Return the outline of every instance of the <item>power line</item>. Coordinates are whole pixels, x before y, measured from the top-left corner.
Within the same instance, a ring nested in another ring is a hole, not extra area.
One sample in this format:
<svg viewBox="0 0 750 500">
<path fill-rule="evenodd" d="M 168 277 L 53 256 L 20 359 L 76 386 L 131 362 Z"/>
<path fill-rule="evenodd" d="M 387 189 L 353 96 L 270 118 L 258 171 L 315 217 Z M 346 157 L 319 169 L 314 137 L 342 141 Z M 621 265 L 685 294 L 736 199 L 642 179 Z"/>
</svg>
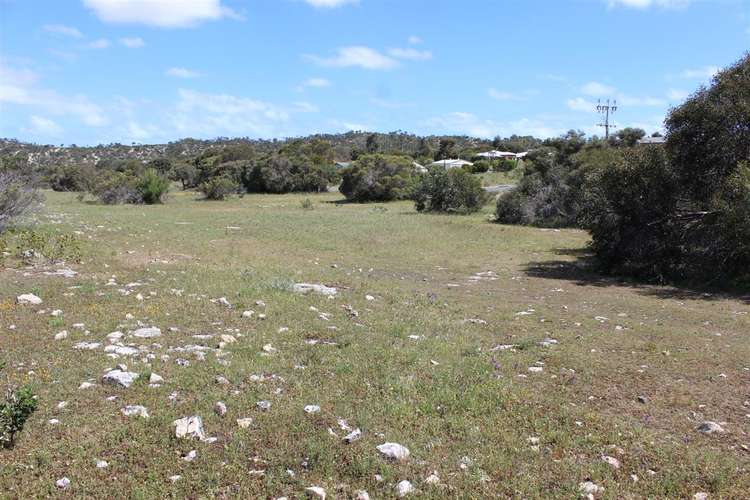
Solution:
<svg viewBox="0 0 750 500">
<path fill-rule="evenodd" d="M 604 114 L 604 122 L 597 125 L 605 129 L 605 139 L 608 139 L 609 135 L 610 128 L 615 128 L 617 127 L 609 122 L 610 113 L 614 113 L 617 109 L 617 103 L 615 99 L 610 105 L 610 101 L 611 100 L 607 99 L 606 104 L 602 104 L 599 99 L 596 108 L 597 112 Z"/>
</svg>

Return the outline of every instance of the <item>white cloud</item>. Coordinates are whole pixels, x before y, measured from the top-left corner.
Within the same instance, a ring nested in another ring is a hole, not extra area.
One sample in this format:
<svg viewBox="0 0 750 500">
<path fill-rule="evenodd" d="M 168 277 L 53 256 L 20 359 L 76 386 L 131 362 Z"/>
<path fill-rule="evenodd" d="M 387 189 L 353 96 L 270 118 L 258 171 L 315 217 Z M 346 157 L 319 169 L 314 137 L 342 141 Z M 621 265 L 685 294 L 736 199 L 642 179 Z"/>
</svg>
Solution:
<svg viewBox="0 0 750 500">
<path fill-rule="evenodd" d="M 172 67 L 164 71 L 166 75 L 178 78 L 187 79 L 196 78 L 200 76 L 200 73 L 181 67 Z"/>
<path fill-rule="evenodd" d="M 338 48 L 335 56 L 328 58 L 312 55 L 305 56 L 309 59 L 322 66 L 333 67 L 359 67 L 371 70 L 378 70 L 391 69 L 397 67 L 399 63 L 394 59 L 366 46 L 347 46 Z"/>
<path fill-rule="evenodd" d="M 668 8 L 682 8 L 688 6 L 692 0 L 606 0 L 610 8 L 621 6 L 639 9 L 646 9 L 651 7 Z"/>
<path fill-rule="evenodd" d="M 393 48 L 389 50 L 390 57 L 391 56 L 399 59 L 412 60 L 416 61 L 421 60 L 428 60 L 432 59 L 432 53 L 427 50 L 419 50 L 412 48 Z"/>
<path fill-rule="evenodd" d="M 235 18 L 239 17 L 235 12 L 223 5 L 220 0 L 83 0 L 84 5 L 93 11 L 101 21 L 111 23 L 131 23 L 170 28 L 193 26 L 203 21 L 214 21 L 226 17 Z"/>
<path fill-rule="evenodd" d="M 302 83 L 302 87 L 306 87 L 321 88 L 330 87 L 331 83 L 330 81 L 324 78 L 315 77 L 317 78 L 311 78 Z"/>
<path fill-rule="evenodd" d="M 183 89 L 179 89 L 179 100 L 172 118 L 173 125 L 180 135 L 215 136 L 226 134 L 243 136 L 250 135 L 265 137 L 273 137 L 282 135 L 279 127 L 289 120 L 290 112 L 278 106 L 263 101 L 223 94 L 209 94 Z"/>
<path fill-rule="evenodd" d="M 488 95 L 493 99 L 500 101 L 514 101 L 523 100 L 523 97 L 517 95 L 509 92 L 503 91 L 498 90 L 494 88 L 488 88 Z"/>
<path fill-rule="evenodd" d="M 668 99 L 675 101 L 681 101 L 687 98 L 690 94 L 689 92 L 681 89 L 669 89 L 667 93 Z"/>
<path fill-rule="evenodd" d="M 319 108 L 313 104 L 305 101 L 299 101 L 293 103 L 293 111 L 304 113 L 315 113 L 319 111 Z"/>
<path fill-rule="evenodd" d="M 408 43 L 411 44 L 415 45 L 416 44 L 421 44 L 423 41 L 420 37 L 415 35 L 411 35 L 408 39 Z"/>
<path fill-rule="evenodd" d="M 52 25 L 47 25 L 43 26 L 44 30 L 50 33 L 58 34 L 71 37 L 79 39 L 85 37 L 77 28 L 64 25 L 60 24 L 54 24 Z"/>
<path fill-rule="evenodd" d="M 665 106 L 668 104 L 664 99 L 652 97 L 637 97 L 620 94 L 617 97 L 618 103 L 625 106 L 636 107 L 652 107 Z"/>
<path fill-rule="evenodd" d="M 710 79 L 719 72 L 719 68 L 715 66 L 706 66 L 701 68 L 688 69 L 682 72 L 680 76 L 686 79 Z"/>
<path fill-rule="evenodd" d="M 22 132 L 28 133 L 35 136 L 50 137 L 57 137 L 62 134 L 63 130 L 57 123 L 50 119 L 35 115 L 31 115 L 29 120 L 31 125 L 29 128 L 23 128 Z"/>
<path fill-rule="evenodd" d="M 600 96 L 607 96 L 612 94 L 617 90 L 613 87 L 594 81 L 586 83 L 581 90 L 586 95 L 599 97 Z"/>
<path fill-rule="evenodd" d="M 88 47 L 95 49 L 104 49 L 109 47 L 111 43 L 108 39 L 104 38 L 100 38 L 89 43 Z"/>
<path fill-rule="evenodd" d="M 524 118 L 503 123 L 496 122 L 492 120 L 482 119 L 471 113 L 461 112 L 454 112 L 427 120 L 424 124 L 429 128 L 429 133 L 444 134 L 464 134 L 476 137 L 489 138 L 497 135 L 504 136 L 509 136 L 513 134 L 524 135 L 531 135 L 543 138 L 556 136 L 564 133 L 565 128 L 554 126 L 537 119 Z"/>
<path fill-rule="evenodd" d="M 596 109 L 596 104 L 585 99 L 581 97 L 577 97 L 572 99 L 567 99 L 566 103 L 569 108 L 575 111 L 590 112 L 594 112 Z"/>
<path fill-rule="evenodd" d="M 358 3 L 359 0 L 305 0 L 305 2 L 314 7 L 319 8 L 331 8 L 340 7 L 347 4 L 353 4 Z"/>
<path fill-rule="evenodd" d="M 124 46 L 128 48 L 140 48 L 146 45 L 143 39 L 139 37 L 123 37 L 125 38 L 120 38 L 119 42 Z"/>
<path fill-rule="evenodd" d="M 93 126 L 100 126 L 106 124 L 108 120 L 103 111 L 99 106 L 92 102 L 84 94 L 68 95 L 61 95 L 53 90 L 41 88 L 36 85 L 38 77 L 35 73 L 27 69 L 15 69 L 8 66 L 0 59 L 0 104 L 10 104 L 40 109 L 47 113 L 65 116 L 71 115 L 76 117 L 86 124 Z"/>
</svg>

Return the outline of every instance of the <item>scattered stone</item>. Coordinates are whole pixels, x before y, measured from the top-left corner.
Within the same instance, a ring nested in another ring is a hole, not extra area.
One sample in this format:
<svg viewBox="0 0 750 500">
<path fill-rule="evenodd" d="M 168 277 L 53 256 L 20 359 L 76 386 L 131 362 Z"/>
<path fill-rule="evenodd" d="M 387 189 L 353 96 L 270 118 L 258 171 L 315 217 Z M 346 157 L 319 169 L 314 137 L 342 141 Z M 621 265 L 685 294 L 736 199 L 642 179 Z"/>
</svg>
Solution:
<svg viewBox="0 0 750 500">
<path fill-rule="evenodd" d="M 192 450 L 182 457 L 183 460 L 188 462 L 192 462 L 197 456 L 197 452 L 196 450 Z"/>
<path fill-rule="evenodd" d="M 149 416 L 147 408 L 143 406 L 139 405 L 129 405 L 121 409 L 121 411 L 124 415 L 128 417 L 133 416 L 138 416 L 144 418 L 148 418 Z"/>
<path fill-rule="evenodd" d="M 139 338 L 152 338 L 161 336 L 161 331 L 158 327 L 150 327 L 140 328 L 132 332 L 132 335 Z"/>
<path fill-rule="evenodd" d="M 62 315 L 63 313 L 63 311 L 59 309 L 57 309 L 52 311 L 51 311 L 50 315 L 54 317 L 58 317 Z"/>
<path fill-rule="evenodd" d="M 642 396 L 642 395 L 637 397 L 637 401 L 642 404 L 646 404 L 648 403 L 648 399 L 646 396 Z"/>
<path fill-rule="evenodd" d="M 109 467 L 109 463 L 107 461 L 103 460 L 97 460 L 96 463 L 96 467 L 100 469 L 107 468 Z"/>
<path fill-rule="evenodd" d="M 528 371 L 532 373 L 539 373 L 543 372 L 543 367 L 537 366 L 531 366 L 533 367 L 528 367 Z"/>
<path fill-rule="evenodd" d="M 48 420 L 48 423 L 51 425 L 56 425 L 60 423 L 60 420 L 58 419 L 53 419 L 55 418 Z"/>
<path fill-rule="evenodd" d="M 107 372 L 102 379 L 103 383 L 127 388 L 131 386 L 134 381 L 140 376 L 136 373 L 117 369 Z"/>
<path fill-rule="evenodd" d="M 43 302 L 41 298 L 33 294 L 29 293 L 27 294 L 22 294 L 17 297 L 17 303 L 20 305 L 39 305 Z M 66 480 L 68 478 L 62 478 Z"/>
<path fill-rule="evenodd" d="M 385 457 L 389 459 L 400 461 L 406 460 L 410 456 L 410 451 L 404 446 L 397 443 L 393 443 L 387 442 L 377 446 L 377 450 Z"/>
<path fill-rule="evenodd" d="M 316 498 L 322 500 L 326 500 L 326 494 L 325 490 L 321 487 L 315 486 L 306 488 L 305 490 L 308 497 L 312 498 Z"/>
<path fill-rule="evenodd" d="M 101 343 L 95 342 L 80 342 L 73 345 L 73 349 L 82 350 L 95 350 L 101 346 Z"/>
<path fill-rule="evenodd" d="M 109 345 L 104 348 L 104 351 L 107 353 L 117 354 L 119 356 L 135 356 L 141 353 L 137 348 L 119 345 Z"/>
<path fill-rule="evenodd" d="M 579 491 L 584 495 L 589 495 L 593 497 L 595 495 L 604 493 L 604 488 L 595 484 L 589 480 L 584 482 L 579 483 Z"/>
<path fill-rule="evenodd" d="M 164 381 L 163 377 L 155 373 L 151 373 L 149 379 L 149 383 L 152 384 L 158 384 L 163 382 Z"/>
<path fill-rule="evenodd" d="M 364 490 L 359 490 L 355 492 L 354 500 L 370 500 L 370 498 L 368 492 Z"/>
<path fill-rule="evenodd" d="M 253 421 L 253 419 L 249 417 L 245 418 L 241 418 L 236 420 L 237 423 L 239 427 L 244 429 L 248 428 L 252 425 Z"/>
<path fill-rule="evenodd" d="M 174 421 L 173 425 L 175 428 L 175 434 L 177 438 L 196 438 L 202 441 L 207 440 L 204 432 L 202 418 L 199 416 L 189 416 Z"/>
<path fill-rule="evenodd" d="M 705 434 L 724 433 L 725 429 L 720 425 L 715 422 L 707 421 L 697 426 L 697 431 L 701 432 Z"/>
<path fill-rule="evenodd" d="M 318 293 L 324 295 L 331 296 L 336 295 L 337 289 L 333 287 L 329 287 L 321 284 L 298 283 L 293 285 L 293 292 L 298 293 L 306 294 L 310 292 Z"/>
<path fill-rule="evenodd" d="M 316 413 L 320 412 L 321 410 L 320 406 L 316 405 L 308 405 L 304 407 L 304 411 L 309 414 Z"/>
<path fill-rule="evenodd" d="M 277 350 L 278 349 L 274 348 L 270 343 L 263 346 L 262 349 L 265 353 L 271 354 L 277 352 Z"/>
<path fill-rule="evenodd" d="M 54 338 L 56 340 L 63 340 L 67 338 L 68 336 L 68 332 L 64 330 L 55 335 Z"/>
<path fill-rule="evenodd" d="M 433 471 L 426 479 L 425 477 L 424 483 L 430 485 L 436 485 L 440 484 L 440 479 L 438 475 L 437 471 Z"/>
<path fill-rule="evenodd" d="M 70 487 L 71 482 L 68 477 L 64 477 L 58 480 L 57 480 L 55 484 L 56 484 L 57 488 L 62 489 L 66 489 Z"/>
<path fill-rule="evenodd" d="M 80 384 L 79 389 L 83 389 L 81 390 L 92 388 L 96 386 L 96 384 L 89 382 L 84 382 Z"/>
<path fill-rule="evenodd" d="M 360 439 L 362 434 L 361 429 L 357 428 L 344 437 L 344 441 L 345 441 L 350 444 Z"/>
<path fill-rule="evenodd" d="M 227 408 L 225 403 L 224 403 L 220 401 L 214 404 L 214 411 L 217 415 L 221 417 L 225 416 L 227 412 Z"/>
<path fill-rule="evenodd" d="M 180 475 L 173 475 L 168 478 L 170 481 L 170 482 L 174 483 L 180 480 L 183 477 Z"/>
<path fill-rule="evenodd" d="M 709 496 L 707 493 L 703 492 L 698 492 L 693 495 L 693 500 L 706 500 L 710 497 Z"/>
<path fill-rule="evenodd" d="M 375 297 L 371 295 L 367 294 L 369 295 L 365 295 L 365 299 L 368 301 L 374 301 L 375 299 Z"/>
<path fill-rule="evenodd" d="M 601 456 L 602 461 L 603 461 L 609 465 L 614 469 L 619 469 L 620 467 L 620 461 L 617 459 L 613 457 L 605 455 Z"/>
<path fill-rule="evenodd" d="M 229 380 L 222 376 L 219 376 L 215 377 L 215 382 L 220 385 L 230 385 L 230 384 Z"/>
<path fill-rule="evenodd" d="M 266 400 L 262 400 L 257 402 L 256 405 L 259 409 L 263 411 L 267 411 L 270 410 L 271 406 L 271 402 Z"/>
<path fill-rule="evenodd" d="M 404 497 L 408 495 L 414 493 L 415 489 L 411 483 L 407 480 L 401 480 L 396 486 L 396 492 L 398 497 Z"/>
<path fill-rule="evenodd" d="M 242 313 L 242 317 L 245 318 L 252 318 L 255 313 L 251 310 L 247 310 Z"/>
<path fill-rule="evenodd" d="M 57 410 L 61 410 L 67 407 L 68 403 L 67 401 L 60 401 L 57 406 Z"/>
</svg>

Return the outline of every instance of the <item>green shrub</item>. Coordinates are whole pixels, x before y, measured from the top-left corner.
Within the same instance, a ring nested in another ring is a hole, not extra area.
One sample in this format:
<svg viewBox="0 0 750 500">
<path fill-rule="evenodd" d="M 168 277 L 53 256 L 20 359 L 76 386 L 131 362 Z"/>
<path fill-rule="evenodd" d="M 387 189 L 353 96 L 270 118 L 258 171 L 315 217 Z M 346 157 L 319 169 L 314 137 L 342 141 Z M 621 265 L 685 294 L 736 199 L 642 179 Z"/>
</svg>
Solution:
<svg viewBox="0 0 750 500">
<path fill-rule="evenodd" d="M 162 204 L 163 198 L 169 189 L 170 183 L 168 179 L 162 176 L 153 168 L 148 168 L 142 175 L 138 181 L 137 185 L 137 189 L 142 202 L 146 204 Z"/>
<path fill-rule="evenodd" d="M 210 200 L 223 200 L 230 195 L 237 192 L 239 189 L 239 184 L 233 180 L 229 178 L 221 176 L 212 178 L 200 185 L 199 189 L 204 195 L 205 199 Z"/>
<path fill-rule="evenodd" d="M 138 179 L 134 176 L 124 172 L 108 171 L 101 171 L 98 177 L 95 181 L 89 188 L 91 194 L 105 204 L 139 203 L 141 199 L 137 189 Z"/>
<path fill-rule="evenodd" d="M 339 190 L 349 200 L 358 202 L 381 201 L 389 201 L 409 198 L 412 194 L 416 178 L 413 172 L 412 159 L 405 157 L 374 154 L 362 156 L 350 166 L 341 171 L 342 180 Z"/>
<path fill-rule="evenodd" d="M 414 194 L 415 206 L 418 211 L 450 212 L 459 213 L 472 213 L 480 210 L 486 201 L 487 196 L 481 185 L 481 181 L 476 177 L 462 169 L 454 169 L 446 170 L 439 167 L 430 170 L 428 174 L 422 176 L 417 186 Z"/>
<path fill-rule="evenodd" d="M 518 163 L 516 160 L 507 159 L 503 159 L 496 162 L 493 167 L 493 170 L 499 172 L 507 172 L 511 171 L 517 167 Z"/>
<path fill-rule="evenodd" d="M 58 168 L 52 172 L 49 178 L 49 185 L 54 191 L 73 192 L 84 192 L 88 190 L 92 181 L 98 173 L 94 167 L 82 165 L 67 165 Z"/>
<path fill-rule="evenodd" d="M 333 165 L 316 164 L 313 159 L 304 155 L 288 156 L 281 154 L 275 154 L 258 161 L 244 174 L 243 182 L 248 192 L 284 193 L 295 192 L 326 192 L 329 184 L 335 180 L 337 175 Z"/>
<path fill-rule="evenodd" d="M 489 171 L 492 167 L 492 162 L 488 160 L 482 159 L 473 162 L 473 165 L 464 167 L 468 172 L 473 173 L 484 173 Z"/>
<path fill-rule="evenodd" d="M 310 210 L 314 209 L 314 206 L 312 202 L 309 198 L 306 198 L 300 202 L 301 209 Z"/>
<path fill-rule="evenodd" d="M 22 430 L 26 421 L 32 413 L 36 410 L 38 402 L 32 390 L 29 386 L 25 386 L 18 389 L 8 388 L 5 399 L 0 405 L 0 444 L 7 448 L 12 446 L 14 442 L 16 434 Z"/>
</svg>

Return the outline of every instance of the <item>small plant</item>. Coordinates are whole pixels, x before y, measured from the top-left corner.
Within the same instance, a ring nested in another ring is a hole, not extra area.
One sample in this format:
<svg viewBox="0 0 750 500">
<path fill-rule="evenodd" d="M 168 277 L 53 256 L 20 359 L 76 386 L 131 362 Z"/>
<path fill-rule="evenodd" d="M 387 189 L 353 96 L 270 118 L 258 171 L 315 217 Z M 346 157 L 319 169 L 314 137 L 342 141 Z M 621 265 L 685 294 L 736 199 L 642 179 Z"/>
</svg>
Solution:
<svg viewBox="0 0 750 500">
<path fill-rule="evenodd" d="M 15 256 L 28 261 L 32 260 L 42 259 L 54 262 L 63 260 L 74 262 L 80 262 L 82 255 L 80 241 L 74 234 L 65 234 L 57 235 L 37 230 L 25 230 L 16 233 L 14 238 L 9 237 L 5 244 L 9 250 L 12 244 L 15 249 Z"/>
<path fill-rule="evenodd" d="M 5 399 L 0 405 L 0 445 L 5 448 L 12 447 L 17 433 L 21 432 L 27 419 L 36 410 L 38 402 L 30 386 L 24 386 L 20 388 L 8 387 L 6 394 Z"/>
<path fill-rule="evenodd" d="M 163 202 L 163 198 L 169 189 L 169 180 L 162 176 L 154 169 L 150 168 L 145 171 L 139 180 L 137 187 L 137 189 L 144 204 L 159 204 Z"/>
<path fill-rule="evenodd" d="M 227 177 L 219 176 L 210 179 L 200 185 L 199 189 L 204 195 L 205 199 L 210 200 L 224 200 L 228 196 L 239 191 L 239 184 Z"/>
<path fill-rule="evenodd" d="M 300 202 L 301 208 L 307 210 L 313 210 L 314 208 L 312 201 L 308 198 L 306 198 Z"/>
</svg>

